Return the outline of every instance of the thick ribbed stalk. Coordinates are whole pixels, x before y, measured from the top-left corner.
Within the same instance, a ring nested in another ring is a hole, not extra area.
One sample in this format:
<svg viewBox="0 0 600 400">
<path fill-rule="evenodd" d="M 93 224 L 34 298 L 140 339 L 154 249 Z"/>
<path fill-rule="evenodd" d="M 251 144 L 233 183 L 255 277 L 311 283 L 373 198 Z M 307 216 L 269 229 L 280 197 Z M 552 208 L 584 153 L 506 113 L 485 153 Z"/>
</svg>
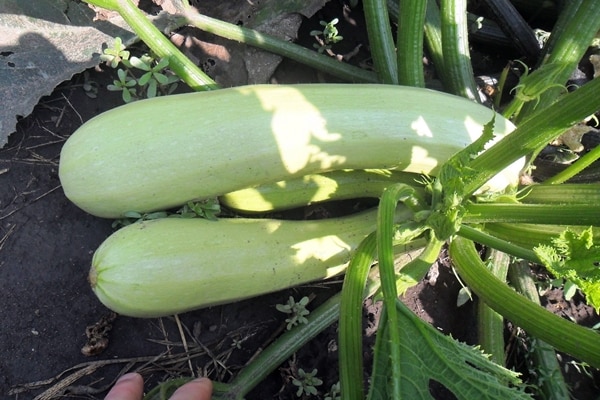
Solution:
<svg viewBox="0 0 600 400">
<path fill-rule="evenodd" d="M 364 400 L 362 340 L 362 305 L 364 298 L 363 294 L 369 270 L 375 259 L 377 245 L 375 232 L 363 240 L 357 249 L 347 269 L 341 294 L 341 303 L 339 325 L 339 368 L 341 392 L 345 400 Z"/>
<path fill-rule="evenodd" d="M 485 302 L 478 301 L 478 341 L 482 349 L 485 353 L 490 355 L 490 359 L 497 364 L 505 366 L 504 318 L 500 314 L 488 306 Z M 510 260 L 510 256 L 505 253 L 492 249 L 489 251 L 488 268 L 493 275 L 502 282 L 506 282 L 506 277 Z"/>
<path fill-rule="evenodd" d="M 341 296 L 339 326 L 339 368 L 341 391 L 345 400 L 364 400 L 363 374 L 364 376 L 363 364 L 362 305 L 365 297 L 371 296 L 379 285 L 379 278 L 367 279 L 369 273 L 376 273 L 377 269 L 369 270 L 376 258 L 377 249 L 376 234 L 372 233 L 363 240 L 355 252 L 346 271 Z M 412 252 L 417 250 L 424 245 L 424 241 L 420 239 L 407 244 L 402 241 L 395 243 L 394 252 L 399 253 L 406 253 L 405 257 L 412 260 L 404 268 L 413 269 L 409 266 L 422 257 L 413 258 Z M 403 226 L 410 230 L 409 226 Z"/>
<path fill-rule="evenodd" d="M 558 350 L 569 354 L 595 367 L 600 367 L 600 335 L 591 329 L 580 326 L 566 320 L 548 311 L 517 293 L 490 273 L 480 259 L 473 242 L 457 236 L 450 244 L 450 254 L 460 276 L 469 287 L 483 301 L 506 318 L 532 335 L 547 342 Z"/>
<path fill-rule="evenodd" d="M 469 99 L 478 102 L 480 101 L 471 63 L 468 40 L 467 14 L 466 11 L 467 0 L 440 0 L 440 6 L 442 39 L 444 63 L 444 69 L 445 87 L 452 93 Z"/>
<path fill-rule="evenodd" d="M 597 204 L 562 204 L 558 206 L 554 204 L 514 204 L 492 203 L 474 203 L 466 205 L 466 214 L 463 220 L 464 223 L 484 223 L 488 222 L 521 223 L 527 223 L 561 225 L 591 225 L 600 226 L 600 206 Z"/>
<path fill-rule="evenodd" d="M 465 194 L 474 192 L 501 170 L 520 158 L 534 152 L 576 123 L 582 120 L 600 109 L 600 79 L 594 79 L 573 92 L 566 94 L 541 113 L 537 113 L 517 127 L 515 131 L 470 162 L 469 167 L 478 172 L 478 177 L 470 181 L 465 188 Z"/>
<path fill-rule="evenodd" d="M 584 204 L 595 205 L 600 204 L 600 183 L 569 183 L 557 185 L 552 182 L 537 184 L 526 187 L 521 192 L 521 202 L 526 203 L 551 204 Z M 600 149 L 600 145 L 593 150 Z"/>
<path fill-rule="evenodd" d="M 385 0 L 363 0 L 363 8 L 366 21 L 367 30 L 374 66 L 380 82 L 388 84 L 398 84 L 398 72 L 396 52 L 392 34 Z"/>
<path fill-rule="evenodd" d="M 400 342 L 400 333 L 395 327 L 399 326 L 399 319 L 395 304 L 398 296 L 396 284 L 396 277 L 394 267 L 393 249 L 394 231 L 394 219 L 395 211 L 398 201 L 408 201 L 415 191 L 412 187 L 402 184 L 395 184 L 385 189 L 382 195 L 378 209 L 377 222 L 377 251 L 383 296 L 384 309 L 382 318 L 386 318 L 388 325 L 393 328 L 389 331 L 389 339 L 392 344 L 389 355 L 391 362 L 391 392 L 393 398 L 401 399 L 401 388 L 400 381 L 401 371 Z"/>
<path fill-rule="evenodd" d="M 567 226 L 555 225 L 531 224 L 509 223 L 485 223 L 485 231 L 500 240 L 509 242 L 516 246 L 530 249 L 540 244 L 544 244 L 551 245 L 553 240 L 559 237 L 565 230 Z M 541 264 L 541 260 L 536 256 L 533 257 L 526 254 L 519 255 L 513 251 L 506 250 L 497 246 L 493 247 L 530 261 Z M 480 243 L 488 245 L 489 244 L 470 236 L 470 232 L 463 233 L 461 227 L 460 235 Z M 584 232 L 582 231 L 590 226 L 569 226 L 569 230 L 579 233 Z M 600 229 L 595 229 L 593 233 L 595 243 L 600 243 Z"/>
<path fill-rule="evenodd" d="M 535 339 L 530 340 L 532 353 L 533 367 L 538 371 L 539 379 L 539 387 L 545 399 L 565 400 L 571 398 L 569 391 L 562 374 L 560 365 L 557 359 L 556 353 L 553 347 L 543 341 Z M 527 262 L 520 261 L 514 264 L 509 268 L 508 277 L 512 285 L 516 290 L 535 304 L 540 304 L 537 288 L 531 274 L 531 270 Z"/>
<path fill-rule="evenodd" d="M 400 12 L 398 18 L 397 47 L 398 77 L 399 84 L 403 85 L 419 87 L 424 87 L 425 85 L 423 66 L 423 55 L 424 25 L 427 3 L 428 0 L 403 0 L 400 5 Z"/>
<path fill-rule="evenodd" d="M 458 235 L 473 241 L 497 250 L 510 254 L 515 257 L 528 260 L 534 262 L 541 263 L 541 261 L 531 248 L 522 247 L 522 246 L 494 236 L 467 225 L 461 225 Z M 526 242 L 530 244 L 528 240 L 529 235 L 523 234 L 524 239 L 520 242 Z M 540 242 L 531 241 L 531 242 L 537 244 Z"/>
<path fill-rule="evenodd" d="M 549 78 L 544 79 L 548 86 L 555 84 L 564 85 L 571 75 L 587 50 L 594 36 L 600 29 L 600 2 L 596 0 L 583 0 L 571 19 L 560 25 L 552 32 L 552 36 L 558 39 L 550 41 L 551 49 L 544 60 L 543 65 L 556 64 L 561 66 L 560 70 Z M 540 95 L 539 102 L 535 100 L 525 104 L 517 117 L 516 122 L 524 121 L 532 115 L 536 110 L 543 110 L 555 101 L 565 91 L 560 88 L 550 88 Z M 576 6 L 577 1 L 572 2 L 566 1 L 567 14 L 569 9 Z"/>
<path fill-rule="evenodd" d="M 445 73 L 442 41 L 441 20 L 439 7 L 436 0 L 427 0 L 427 6 L 424 26 L 425 40 L 425 44 L 432 59 L 437 74 L 447 88 L 447 79 Z"/>
</svg>

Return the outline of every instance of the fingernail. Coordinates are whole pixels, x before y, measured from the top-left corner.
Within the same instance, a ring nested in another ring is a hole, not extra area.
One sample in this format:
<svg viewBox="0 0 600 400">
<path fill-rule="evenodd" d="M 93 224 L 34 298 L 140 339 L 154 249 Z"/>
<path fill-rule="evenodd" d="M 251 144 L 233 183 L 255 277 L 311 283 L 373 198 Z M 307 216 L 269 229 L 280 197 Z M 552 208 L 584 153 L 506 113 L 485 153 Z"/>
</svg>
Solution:
<svg viewBox="0 0 600 400">
<path fill-rule="evenodd" d="M 131 372 L 123 375 L 118 379 L 118 382 L 124 382 L 134 380 L 140 379 L 137 377 L 140 376 L 139 374 L 135 372 Z"/>
</svg>

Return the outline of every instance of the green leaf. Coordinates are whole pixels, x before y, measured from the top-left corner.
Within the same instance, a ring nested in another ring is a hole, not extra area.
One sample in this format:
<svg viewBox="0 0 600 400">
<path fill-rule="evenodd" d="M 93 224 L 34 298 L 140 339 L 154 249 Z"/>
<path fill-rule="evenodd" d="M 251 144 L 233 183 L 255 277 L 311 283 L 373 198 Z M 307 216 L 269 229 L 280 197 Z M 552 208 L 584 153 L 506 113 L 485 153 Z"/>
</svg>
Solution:
<svg viewBox="0 0 600 400">
<path fill-rule="evenodd" d="M 401 302 L 397 300 L 396 307 L 401 316 L 402 325 L 398 328 L 401 336 L 401 398 L 414 400 L 433 399 L 428 389 L 431 380 L 437 381 L 451 391 L 458 399 L 532 399 L 529 395 L 521 391 L 517 386 L 521 384 L 518 374 L 492 362 L 478 349 L 452 339 L 420 319 Z M 369 395 L 369 400 L 388 400 L 387 386 L 389 367 L 389 357 L 385 356 L 389 351 L 390 341 L 383 339 L 380 343 L 376 343 L 376 355 L 371 389 Z M 389 338 L 388 325 L 383 322 L 377 336 Z"/>
<path fill-rule="evenodd" d="M 587 301 L 598 313 L 600 309 L 600 246 L 593 244 L 593 231 L 591 227 L 578 234 L 568 229 L 552 241 L 553 246 L 541 245 L 533 249 L 545 266 L 555 277 L 565 279 L 575 284 L 586 296 Z"/>
</svg>

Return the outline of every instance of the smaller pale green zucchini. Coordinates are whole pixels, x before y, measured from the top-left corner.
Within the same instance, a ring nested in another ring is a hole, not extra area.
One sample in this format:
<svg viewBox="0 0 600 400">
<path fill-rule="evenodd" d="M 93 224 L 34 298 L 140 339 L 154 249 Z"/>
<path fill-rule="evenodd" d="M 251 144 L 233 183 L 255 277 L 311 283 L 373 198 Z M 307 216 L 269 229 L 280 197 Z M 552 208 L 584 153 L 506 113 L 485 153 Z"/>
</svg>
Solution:
<svg viewBox="0 0 600 400">
<path fill-rule="evenodd" d="M 418 182 L 424 178 L 418 174 L 399 171 L 379 170 L 342 170 L 326 173 L 309 175 L 299 178 L 244 189 L 229 193 L 219 197 L 220 204 L 241 213 L 263 213 L 286 210 L 326 201 L 365 198 L 379 198 L 386 187 L 394 183 L 404 183 L 416 187 L 423 186 Z"/>
<path fill-rule="evenodd" d="M 168 218 L 132 224 L 114 233 L 102 243 L 93 256 L 89 279 L 92 289 L 103 304 L 120 314 L 136 317 L 153 317 L 170 315 L 208 306 L 231 302 L 334 276 L 343 272 L 354 250 L 367 235 L 376 229 L 376 211 L 372 210 L 346 217 L 309 221 L 234 218 L 217 220 Z M 402 207 L 397 210 L 397 220 L 405 220 L 412 214 Z"/>
</svg>

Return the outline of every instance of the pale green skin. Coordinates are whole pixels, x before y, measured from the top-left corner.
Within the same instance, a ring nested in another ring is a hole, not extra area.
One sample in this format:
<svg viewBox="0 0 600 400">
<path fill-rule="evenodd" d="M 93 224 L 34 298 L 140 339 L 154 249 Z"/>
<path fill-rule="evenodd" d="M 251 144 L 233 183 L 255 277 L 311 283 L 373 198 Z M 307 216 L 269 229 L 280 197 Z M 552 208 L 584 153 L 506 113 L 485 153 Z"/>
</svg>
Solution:
<svg viewBox="0 0 600 400">
<path fill-rule="evenodd" d="M 394 169 L 417 173 L 435 174 L 443 162 L 481 135 L 484 124 L 492 119 L 493 111 L 465 99 L 431 90 L 393 85 L 357 84 L 311 84 L 291 86 L 259 85 L 155 98 L 135 102 L 106 112 L 85 123 L 68 139 L 61 152 L 59 175 L 66 196 L 83 210 L 100 217 L 118 218 L 130 211 L 147 212 L 175 207 L 195 199 L 209 198 L 249 187 L 327 171 L 346 169 Z M 522 161 L 499 174 L 486 189 L 499 191 L 516 182 Z M 496 114 L 495 131 L 500 138 L 515 128 L 508 120 Z"/>
<path fill-rule="evenodd" d="M 311 221 L 291 221 L 237 218 L 214 221 L 203 219 L 180 219 L 168 218 L 132 224 L 112 234 L 95 252 L 89 277 L 93 290 L 102 303 L 119 314 L 136 317 L 154 317 L 170 315 L 208 306 L 235 301 L 334 276 L 343 272 L 352 253 L 363 239 L 376 228 L 376 211 L 368 211 L 354 216 Z M 406 220 L 412 213 L 401 207 L 396 214 L 397 220 Z"/>
</svg>

